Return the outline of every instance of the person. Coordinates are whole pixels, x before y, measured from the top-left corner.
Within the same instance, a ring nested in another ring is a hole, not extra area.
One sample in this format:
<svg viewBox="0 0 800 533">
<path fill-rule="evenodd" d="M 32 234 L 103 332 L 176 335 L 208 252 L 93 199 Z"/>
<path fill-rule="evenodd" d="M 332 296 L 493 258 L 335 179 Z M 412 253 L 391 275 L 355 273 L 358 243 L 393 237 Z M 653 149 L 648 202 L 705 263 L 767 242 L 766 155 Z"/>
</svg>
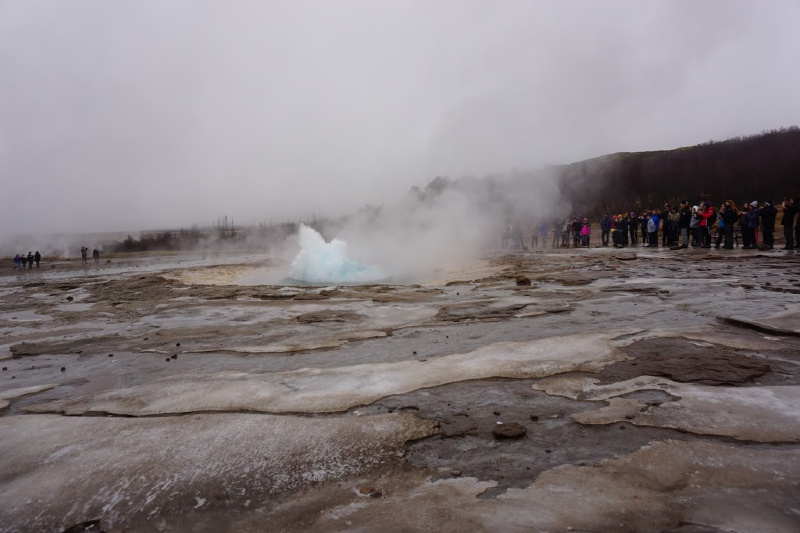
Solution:
<svg viewBox="0 0 800 533">
<path fill-rule="evenodd" d="M 81 247 L 81 252 L 82 262 L 83 264 L 87 264 L 87 258 L 88 248 L 84 246 Z"/>
<path fill-rule="evenodd" d="M 589 247 L 590 243 L 591 229 L 588 217 L 584 217 L 580 231 L 581 245 L 583 247 Z"/>
<path fill-rule="evenodd" d="M 25 269 L 27 262 L 27 258 L 24 254 L 20 254 L 21 268 L 21 270 L 25 270 Z"/>
<path fill-rule="evenodd" d="M 639 219 L 634 211 L 630 212 L 629 223 L 630 240 L 631 246 L 638 246 L 638 239 Z"/>
<path fill-rule="evenodd" d="M 678 224 L 681 240 L 681 248 L 687 248 L 689 243 L 689 232 L 692 219 L 692 212 L 688 205 L 687 199 L 680 202 L 679 219 Z"/>
<path fill-rule="evenodd" d="M 662 246 L 669 246 L 672 244 L 671 241 L 669 217 L 671 211 L 671 205 L 665 202 L 664 207 L 659 216 L 659 220 L 662 227 Z"/>
<path fill-rule="evenodd" d="M 757 236 L 757 230 L 759 223 L 760 212 L 757 200 L 750 203 L 745 216 L 745 222 L 742 226 L 744 249 L 755 249 L 758 247 Z"/>
<path fill-rule="evenodd" d="M 581 237 L 580 232 L 583 225 L 581 221 L 582 214 L 572 218 L 573 220 L 571 227 L 573 242 L 573 247 L 578 247 L 581 243 Z"/>
<path fill-rule="evenodd" d="M 720 217 L 722 217 L 724 228 L 724 237 L 725 239 L 723 247 L 725 249 L 733 249 L 734 245 L 734 225 L 739 220 L 739 216 L 737 208 L 735 204 L 732 200 L 728 200 L 724 205 L 724 211 L 721 211 Z"/>
<path fill-rule="evenodd" d="M 501 242 L 500 249 L 506 249 L 510 240 L 511 236 L 511 226 L 507 223 L 502 226 L 501 231 Z"/>
<path fill-rule="evenodd" d="M 711 234 L 710 230 L 711 226 L 716 220 L 716 214 L 714 209 L 709 202 L 704 202 L 699 213 L 700 223 L 699 223 L 701 238 L 701 248 L 711 248 Z"/>
<path fill-rule="evenodd" d="M 796 247 L 800 244 L 800 217 L 798 217 L 798 222 L 795 228 L 794 241 Z M 793 203 L 795 207 L 795 211 L 796 213 L 800 212 L 800 198 L 793 198 Z"/>
<path fill-rule="evenodd" d="M 784 234 L 786 243 L 784 249 L 789 250 L 793 250 L 795 247 L 794 235 L 793 234 L 794 218 L 798 212 L 798 207 L 795 199 L 791 198 L 783 202 L 781 210 L 782 210 L 782 219 L 781 223 L 784 229 Z"/>
<path fill-rule="evenodd" d="M 546 222 L 543 219 L 539 224 L 539 237 L 543 248 L 546 247 L 547 240 L 548 226 Z"/>
<path fill-rule="evenodd" d="M 650 246 L 654 247 L 658 247 L 658 231 L 661 223 L 661 219 L 657 211 L 653 209 L 650 215 L 650 219 L 648 223 L 648 231 L 650 243 L 649 242 Z M 655 229 L 651 232 L 649 223 L 652 222 Z"/>
<path fill-rule="evenodd" d="M 642 212 L 639 218 L 640 222 L 641 233 L 642 239 L 642 246 L 649 246 L 648 229 L 649 212 L 646 210 Z"/>
<path fill-rule="evenodd" d="M 602 246 L 609 246 L 609 239 L 611 228 L 611 219 L 608 212 L 604 216 L 601 220 L 600 224 L 601 234 L 601 238 Z"/>
<path fill-rule="evenodd" d="M 677 209 L 673 207 L 668 217 L 670 229 L 669 234 L 669 245 L 672 246 L 678 245 L 678 239 L 680 232 L 679 224 L 680 218 L 680 214 Z"/>
<path fill-rule="evenodd" d="M 620 233 L 621 241 L 623 247 L 627 247 L 629 242 L 628 240 L 629 224 L 629 220 L 627 212 L 618 217 L 618 222 L 617 226 Z"/>
<path fill-rule="evenodd" d="M 553 239 L 552 246 L 553 248 L 557 247 L 561 236 L 561 223 L 558 219 L 554 219 L 553 224 Z"/>
<path fill-rule="evenodd" d="M 16 254 L 13 261 L 14 261 L 14 270 L 20 270 L 21 268 L 21 256 L 20 254 Z"/>
<path fill-rule="evenodd" d="M 761 218 L 763 238 L 763 245 L 765 249 L 773 249 L 774 241 L 774 227 L 777 215 L 777 210 L 774 208 L 772 200 L 763 201 L 761 208 Z"/>
<path fill-rule="evenodd" d="M 715 249 L 720 249 L 725 233 L 725 225 L 724 214 L 726 210 L 726 205 L 722 204 L 718 211 L 717 223 L 715 239 Z"/>
<path fill-rule="evenodd" d="M 28 270 L 31 270 L 33 265 L 34 258 L 32 253 L 29 251 L 27 255 Z"/>
<path fill-rule="evenodd" d="M 41 255 L 39 251 L 36 251 L 34 255 L 34 259 L 37 267 L 38 270 L 39 268 L 40 261 L 41 259 Z"/>
<path fill-rule="evenodd" d="M 700 218 L 698 214 L 701 206 L 696 205 L 691 208 L 691 216 L 689 228 L 691 232 L 692 236 L 692 241 L 691 246 L 694 247 L 700 246 Z"/>
<path fill-rule="evenodd" d="M 94 249 L 93 252 L 93 258 L 95 263 L 98 264 L 99 264 L 100 253 L 99 252 L 97 249 Z"/>
<path fill-rule="evenodd" d="M 561 237 L 562 235 L 562 240 L 561 247 L 569 247 L 569 238 L 571 227 L 571 222 L 568 216 L 563 223 Z"/>
</svg>

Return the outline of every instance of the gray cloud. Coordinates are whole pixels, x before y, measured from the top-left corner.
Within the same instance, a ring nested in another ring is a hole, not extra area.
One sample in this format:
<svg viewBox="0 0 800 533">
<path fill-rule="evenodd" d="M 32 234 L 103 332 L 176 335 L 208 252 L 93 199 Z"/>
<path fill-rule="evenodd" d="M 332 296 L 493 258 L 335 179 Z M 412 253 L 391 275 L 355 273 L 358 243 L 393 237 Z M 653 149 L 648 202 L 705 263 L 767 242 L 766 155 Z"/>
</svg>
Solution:
<svg viewBox="0 0 800 533">
<path fill-rule="evenodd" d="M 7 221 L 1 232 L 127 230 L 208 224 L 222 212 L 242 223 L 349 211 L 366 202 L 388 201 L 436 175 L 475 174 L 572 161 L 609 152 L 669 148 L 800 123 L 800 74 L 794 66 L 799 50 L 800 4 L 794 1 L 614 2 L 337 1 L 249 2 L 128 1 L 36 2 L 6 0 L 0 3 L 0 174 L 4 183 L 0 206 Z"/>
</svg>

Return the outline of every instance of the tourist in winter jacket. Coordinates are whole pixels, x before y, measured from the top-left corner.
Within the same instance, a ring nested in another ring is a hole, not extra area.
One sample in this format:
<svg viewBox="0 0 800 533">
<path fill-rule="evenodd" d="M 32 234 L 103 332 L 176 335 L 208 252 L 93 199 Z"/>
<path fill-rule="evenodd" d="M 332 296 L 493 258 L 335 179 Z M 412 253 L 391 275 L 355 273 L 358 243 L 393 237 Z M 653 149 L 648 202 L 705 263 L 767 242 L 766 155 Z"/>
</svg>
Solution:
<svg viewBox="0 0 800 533">
<path fill-rule="evenodd" d="M 700 220 L 699 224 L 701 236 L 701 247 L 710 248 L 711 242 L 710 226 L 715 220 L 716 216 L 714 208 L 708 202 L 702 203 L 702 208 L 698 213 Z M 714 220 L 711 220 L 713 216 Z"/>
<path fill-rule="evenodd" d="M 785 201 L 782 206 L 782 223 L 784 230 L 784 234 L 786 241 L 784 249 L 791 250 L 795 249 L 795 241 L 793 232 L 794 220 L 798 212 L 798 200 L 793 198 Z"/>
<path fill-rule="evenodd" d="M 725 231 L 724 233 L 725 223 L 723 215 L 726 208 L 725 204 L 722 204 L 718 211 L 718 215 L 716 224 L 715 241 L 715 248 L 719 249 L 722 243 L 724 237 Z"/>
<path fill-rule="evenodd" d="M 743 245 L 743 249 L 752 249 L 757 248 L 757 229 L 759 224 L 760 212 L 757 201 L 754 201 L 749 204 L 749 208 L 745 215 L 745 220 L 742 226 Z"/>
<path fill-rule="evenodd" d="M 621 241 L 623 246 L 627 247 L 629 243 L 628 237 L 629 227 L 629 217 L 627 213 L 624 213 L 618 223 L 618 227 L 621 234 Z"/>
<path fill-rule="evenodd" d="M 692 236 L 692 241 L 691 246 L 694 247 L 700 246 L 701 242 L 700 233 L 700 218 L 698 214 L 701 206 L 693 206 L 691 212 L 691 218 L 689 228 L 691 232 Z"/>
<path fill-rule="evenodd" d="M 679 220 L 678 224 L 681 237 L 681 245 L 683 248 L 687 248 L 689 243 L 689 229 L 692 218 L 692 212 L 688 205 L 688 202 L 685 200 L 680 203 Z"/>
<path fill-rule="evenodd" d="M 763 236 L 763 245 L 768 249 L 772 249 L 774 244 L 774 228 L 777 214 L 777 210 L 774 208 L 772 200 L 767 200 L 761 204 L 761 221 Z"/>
<path fill-rule="evenodd" d="M 648 246 L 649 244 L 648 228 L 649 212 L 645 210 L 639 218 L 639 221 L 641 229 L 642 235 L 642 246 Z"/>
<path fill-rule="evenodd" d="M 739 218 L 738 210 L 734 202 L 730 200 L 724 204 L 724 210 L 721 211 L 719 216 L 723 219 L 724 227 L 725 243 L 723 248 L 728 249 L 732 249 L 734 240 L 734 226 L 737 222 Z"/>
<path fill-rule="evenodd" d="M 584 217 L 580 231 L 581 241 L 581 246 L 585 247 L 589 247 L 590 245 L 591 227 L 588 218 Z"/>
<path fill-rule="evenodd" d="M 638 231 L 640 222 L 637 216 L 636 212 L 631 212 L 629 218 L 629 222 L 630 242 L 631 246 L 638 246 Z"/>
<path fill-rule="evenodd" d="M 648 234 L 650 241 L 650 246 L 658 247 L 658 241 L 657 236 L 660 225 L 661 219 L 657 212 L 654 211 L 651 213 L 650 220 L 648 223 Z M 650 228 L 649 223 L 652 222 L 655 228 L 655 233 L 650 232 Z"/>
<path fill-rule="evenodd" d="M 668 219 L 669 215 L 671 212 L 671 207 L 669 203 L 664 204 L 664 208 L 661 212 L 659 216 L 660 225 L 662 226 L 662 246 L 666 246 L 670 244 L 670 225 Z"/>
<path fill-rule="evenodd" d="M 609 213 L 605 213 L 604 217 L 602 218 L 600 223 L 601 235 L 601 241 L 603 246 L 608 246 L 611 227 L 612 222 Z"/>
</svg>

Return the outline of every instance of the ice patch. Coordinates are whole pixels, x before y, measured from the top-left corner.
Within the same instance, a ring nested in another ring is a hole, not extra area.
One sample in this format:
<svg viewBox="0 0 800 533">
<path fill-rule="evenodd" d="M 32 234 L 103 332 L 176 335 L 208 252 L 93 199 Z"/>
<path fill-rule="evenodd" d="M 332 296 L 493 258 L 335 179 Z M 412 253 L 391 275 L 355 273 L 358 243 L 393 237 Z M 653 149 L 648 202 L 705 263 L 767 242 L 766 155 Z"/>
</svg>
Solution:
<svg viewBox="0 0 800 533">
<path fill-rule="evenodd" d="M 346 253 L 347 242 L 335 239 L 327 243 L 316 230 L 305 225 L 301 225 L 299 231 L 301 250 L 292 262 L 289 274 L 292 279 L 313 283 L 361 283 L 378 281 L 387 277 L 385 273 L 378 267 L 361 264 L 350 259 Z"/>
</svg>

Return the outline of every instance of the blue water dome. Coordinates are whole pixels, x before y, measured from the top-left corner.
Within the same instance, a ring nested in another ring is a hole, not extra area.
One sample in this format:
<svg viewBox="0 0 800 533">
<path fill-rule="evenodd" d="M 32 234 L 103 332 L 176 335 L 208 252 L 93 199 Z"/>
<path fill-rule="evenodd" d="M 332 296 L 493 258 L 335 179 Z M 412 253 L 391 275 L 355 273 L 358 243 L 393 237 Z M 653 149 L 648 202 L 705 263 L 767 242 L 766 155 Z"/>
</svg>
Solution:
<svg viewBox="0 0 800 533">
<path fill-rule="evenodd" d="M 303 224 L 300 228 L 299 233 L 300 251 L 292 262 L 289 275 L 293 279 L 310 283 L 361 283 L 378 281 L 386 278 L 386 274 L 378 267 L 362 264 L 350 259 L 346 254 L 347 243 L 338 239 L 334 239 L 330 242 L 326 242 L 319 232 L 310 227 Z"/>
</svg>

